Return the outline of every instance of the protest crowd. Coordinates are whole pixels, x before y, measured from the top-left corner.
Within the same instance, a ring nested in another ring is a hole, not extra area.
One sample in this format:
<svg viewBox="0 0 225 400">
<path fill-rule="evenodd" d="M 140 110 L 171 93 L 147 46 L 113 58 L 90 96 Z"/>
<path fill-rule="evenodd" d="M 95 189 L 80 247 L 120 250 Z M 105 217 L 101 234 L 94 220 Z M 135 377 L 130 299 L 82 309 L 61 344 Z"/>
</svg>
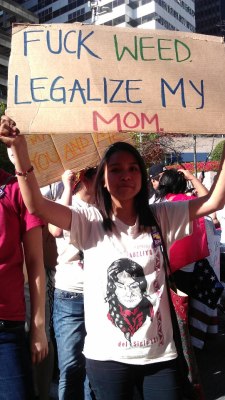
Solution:
<svg viewBox="0 0 225 400">
<path fill-rule="evenodd" d="M 8 147 L 8 154 L 15 167 L 15 177 L 0 169 L 1 249 L 0 264 L 1 284 L 0 327 L 0 388 L 5 400 L 49 400 L 52 380 L 58 380 L 58 399 L 107 400 L 168 400 L 189 399 L 204 400 L 204 391 L 200 379 L 194 349 L 203 350 L 209 337 L 216 337 L 218 330 L 217 310 L 221 305 L 224 278 L 225 150 L 223 152 L 217 177 L 209 191 L 199 179 L 186 170 L 169 168 L 161 164 L 153 165 L 148 172 L 140 154 L 130 143 L 116 142 L 107 148 L 97 167 L 87 167 L 78 173 L 68 170 L 63 173 L 61 181 L 39 189 L 27 149 L 26 140 L 13 120 L 2 115 L 0 127 L 0 140 Z"/>
</svg>

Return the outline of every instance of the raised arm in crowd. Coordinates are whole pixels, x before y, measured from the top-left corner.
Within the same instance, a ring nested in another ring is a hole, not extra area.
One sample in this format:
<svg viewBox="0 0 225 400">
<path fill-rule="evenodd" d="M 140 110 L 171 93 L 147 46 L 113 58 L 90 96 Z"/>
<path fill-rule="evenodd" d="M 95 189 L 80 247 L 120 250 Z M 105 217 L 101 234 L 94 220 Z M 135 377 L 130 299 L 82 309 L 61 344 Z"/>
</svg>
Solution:
<svg viewBox="0 0 225 400">
<path fill-rule="evenodd" d="M 24 136 L 19 134 L 19 129 L 14 122 L 8 116 L 4 116 L 1 118 L 0 137 L 1 141 L 11 148 L 14 155 L 16 171 L 26 174 L 27 172 L 26 180 L 23 176 L 17 175 L 19 184 L 25 204 L 31 214 L 35 214 L 43 218 L 50 223 L 66 230 L 70 230 L 71 222 L 71 210 L 68 208 L 53 202 L 43 197 L 40 191 L 33 171 L 27 173 L 31 167 L 31 163 L 28 152 L 26 140 Z M 222 155 L 217 177 L 209 192 L 204 196 L 200 197 L 195 200 L 190 201 L 189 206 L 189 210 L 190 220 L 206 215 L 208 215 L 223 207 L 225 203 L 225 162 L 224 158 L 225 154 L 225 149 L 223 149 Z"/>
</svg>

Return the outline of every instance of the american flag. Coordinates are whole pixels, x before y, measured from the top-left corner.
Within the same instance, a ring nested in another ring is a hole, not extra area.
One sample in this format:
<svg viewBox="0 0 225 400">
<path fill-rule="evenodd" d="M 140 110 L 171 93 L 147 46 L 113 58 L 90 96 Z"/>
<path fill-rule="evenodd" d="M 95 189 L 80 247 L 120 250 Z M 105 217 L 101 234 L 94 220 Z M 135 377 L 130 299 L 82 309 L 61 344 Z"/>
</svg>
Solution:
<svg viewBox="0 0 225 400">
<path fill-rule="evenodd" d="M 191 292 L 191 296 L 200 302 L 201 302 L 210 308 L 215 309 L 223 291 L 223 286 L 218 279 L 216 274 L 206 258 L 195 263 L 193 274 L 192 276 L 193 280 L 193 284 Z"/>
</svg>

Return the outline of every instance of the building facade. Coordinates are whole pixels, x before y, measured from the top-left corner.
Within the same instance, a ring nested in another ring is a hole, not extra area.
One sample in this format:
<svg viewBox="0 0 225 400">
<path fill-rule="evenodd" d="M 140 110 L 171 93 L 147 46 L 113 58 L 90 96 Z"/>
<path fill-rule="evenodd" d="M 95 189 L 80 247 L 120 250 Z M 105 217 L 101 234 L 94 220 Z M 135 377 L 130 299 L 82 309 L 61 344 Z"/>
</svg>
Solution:
<svg viewBox="0 0 225 400">
<path fill-rule="evenodd" d="M 196 23 L 196 32 L 204 34 L 220 36 L 224 36 L 225 28 L 225 0 L 195 0 Z"/>
<path fill-rule="evenodd" d="M 15 2 L 11 0 L 1 0 L 0 3 L 0 102 L 6 103 L 7 95 L 7 85 L 8 67 L 8 63 L 11 47 L 11 26 L 13 22 L 19 22 L 38 23 L 38 17 L 27 9 L 22 7 L 19 3 L 22 3 L 19 1 Z"/>
<path fill-rule="evenodd" d="M 195 31 L 195 0 L 115 0 L 111 1 L 107 0 L 20 0 L 17 3 L 36 15 L 39 19 L 39 23 L 57 23 L 76 22 L 93 23 L 101 25 L 136 27 L 152 29 L 166 29 L 184 31 Z"/>
<path fill-rule="evenodd" d="M 9 0 L 0 0 L 0 37 L 1 41 L 0 48 L 0 101 L 6 102 L 7 90 L 7 78 L 8 60 L 10 52 L 10 39 L 12 23 L 17 22 L 40 23 L 72 23 L 77 22 L 100 25 L 128 27 L 137 27 L 151 29 L 163 29 L 195 32 L 195 0 L 115 0 L 111 1 L 107 0 L 19 0 L 15 1 Z"/>
<path fill-rule="evenodd" d="M 190 0 L 186 1 L 173 0 L 169 1 L 159 0 L 151 1 L 153 0 L 117 0 L 109 3 L 108 0 L 102 0 L 97 2 L 98 3 L 99 11 L 96 16 L 95 21 L 96 24 L 101 24 L 114 26 L 117 25 L 129 27 L 137 27 L 149 29 L 164 29 L 182 31 L 188 31 L 195 32 L 195 20 L 194 1 Z"/>
</svg>

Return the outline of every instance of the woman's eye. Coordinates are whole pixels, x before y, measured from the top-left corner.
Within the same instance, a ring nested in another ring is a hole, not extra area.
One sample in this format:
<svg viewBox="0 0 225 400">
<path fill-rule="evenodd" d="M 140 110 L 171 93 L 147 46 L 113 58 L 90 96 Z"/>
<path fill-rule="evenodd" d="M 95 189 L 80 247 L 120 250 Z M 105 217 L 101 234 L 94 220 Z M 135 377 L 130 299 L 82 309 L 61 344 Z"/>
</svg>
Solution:
<svg viewBox="0 0 225 400">
<path fill-rule="evenodd" d="M 110 169 L 109 168 L 109 172 L 114 173 L 119 173 L 127 171 L 132 172 L 139 172 L 139 170 L 140 170 L 138 166 L 131 166 L 125 169 L 118 167 L 114 167 Z"/>
<path fill-rule="evenodd" d="M 132 166 L 134 167 L 131 167 L 131 171 L 134 172 L 140 171 L 138 170 L 140 169 L 136 166 Z"/>
<path fill-rule="evenodd" d="M 116 173 L 120 172 L 120 169 L 119 168 L 113 168 L 109 171 L 112 172 Z"/>
</svg>

